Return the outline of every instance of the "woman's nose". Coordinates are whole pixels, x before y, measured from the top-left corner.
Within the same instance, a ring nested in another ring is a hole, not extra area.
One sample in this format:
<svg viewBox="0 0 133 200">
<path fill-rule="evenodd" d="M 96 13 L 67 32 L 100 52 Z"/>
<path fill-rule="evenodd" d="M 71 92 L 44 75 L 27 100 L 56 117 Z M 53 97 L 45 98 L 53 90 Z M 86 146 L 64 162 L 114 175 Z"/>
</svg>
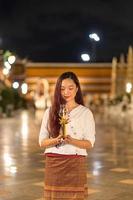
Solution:
<svg viewBox="0 0 133 200">
<path fill-rule="evenodd" d="M 68 91 L 69 90 L 65 89 L 64 94 L 67 95 L 68 93 Z"/>
</svg>

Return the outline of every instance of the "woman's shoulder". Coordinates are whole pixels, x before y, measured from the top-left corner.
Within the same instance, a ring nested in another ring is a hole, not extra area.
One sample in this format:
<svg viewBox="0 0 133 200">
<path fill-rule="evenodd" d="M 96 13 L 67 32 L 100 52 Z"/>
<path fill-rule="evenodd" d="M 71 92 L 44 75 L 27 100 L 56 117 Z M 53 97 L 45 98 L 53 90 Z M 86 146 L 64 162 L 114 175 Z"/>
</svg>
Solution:
<svg viewBox="0 0 133 200">
<path fill-rule="evenodd" d="M 81 109 L 84 111 L 89 112 L 93 112 L 90 110 L 91 109 L 83 105 L 80 105 Z"/>
<path fill-rule="evenodd" d="M 92 111 L 87 107 L 83 105 L 80 105 L 81 109 L 81 112 L 85 115 L 93 115 Z"/>
</svg>

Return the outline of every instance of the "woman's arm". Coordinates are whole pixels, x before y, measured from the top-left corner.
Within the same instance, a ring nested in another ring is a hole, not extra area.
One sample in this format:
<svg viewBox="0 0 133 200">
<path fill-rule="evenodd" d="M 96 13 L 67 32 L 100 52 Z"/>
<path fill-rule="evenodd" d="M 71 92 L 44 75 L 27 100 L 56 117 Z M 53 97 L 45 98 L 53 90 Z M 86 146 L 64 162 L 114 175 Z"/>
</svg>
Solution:
<svg viewBox="0 0 133 200">
<path fill-rule="evenodd" d="M 59 135 L 59 136 L 55 138 L 51 138 L 45 139 L 40 142 L 40 146 L 45 148 L 53 146 L 58 145 L 62 143 L 62 135 Z"/>
<path fill-rule="evenodd" d="M 88 149 L 92 148 L 92 145 L 90 141 L 88 140 L 80 140 L 73 138 L 69 135 L 67 135 L 64 141 L 66 142 L 64 143 L 68 143 L 83 149 Z"/>
</svg>

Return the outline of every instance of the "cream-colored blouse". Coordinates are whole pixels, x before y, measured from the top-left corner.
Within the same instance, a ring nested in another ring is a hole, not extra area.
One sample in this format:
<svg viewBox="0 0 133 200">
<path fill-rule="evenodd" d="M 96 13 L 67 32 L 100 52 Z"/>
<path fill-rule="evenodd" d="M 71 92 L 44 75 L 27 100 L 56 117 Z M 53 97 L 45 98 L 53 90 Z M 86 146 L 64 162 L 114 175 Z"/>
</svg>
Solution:
<svg viewBox="0 0 133 200">
<path fill-rule="evenodd" d="M 95 140 L 95 124 L 92 112 L 86 107 L 81 105 L 79 105 L 70 112 L 69 117 L 69 122 L 67 125 L 67 134 L 76 139 L 83 140 L 89 140 L 93 147 Z M 45 153 L 55 153 L 59 154 L 76 155 L 74 154 L 81 155 L 87 155 L 87 153 L 86 149 L 82 149 L 70 144 L 62 144 L 62 145 L 57 147 L 55 146 L 46 148 L 45 151 Z M 41 144 L 41 141 L 47 138 L 49 138 L 49 133 L 47 127 L 47 125 L 49 117 L 49 109 L 50 111 L 49 107 L 45 112 L 43 118 L 39 136 L 39 144 Z"/>
</svg>

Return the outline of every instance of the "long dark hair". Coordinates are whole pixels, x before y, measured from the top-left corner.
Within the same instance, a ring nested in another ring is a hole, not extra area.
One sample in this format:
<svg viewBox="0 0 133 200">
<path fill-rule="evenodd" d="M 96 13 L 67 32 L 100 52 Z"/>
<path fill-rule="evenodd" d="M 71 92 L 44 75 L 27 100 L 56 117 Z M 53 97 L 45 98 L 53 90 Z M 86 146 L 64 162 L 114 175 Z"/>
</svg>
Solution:
<svg viewBox="0 0 133 200">
<path fill-rule="evenodd" d="M 59 113 L 60 105 L 66 103 L 64 99 L 62 98 L 61 93 L 61 85 L 63 80 L 68 78 L 73 80 L 76 85 L 76 86 L 78 89 L 77 93 L 76 94 L 75 99 L 76 103 L 83 105 L 84 105 L 83 100 L 82 94 L 79 81 L 76 75 L 72 72 L 65 72 L 59 77 L 56 83 L 54 94 L 53 103 L 50 110 L 49 121 L 49 127 L 50 137 L 57 137 L 59 134 L 60 129 L 59 118 Z"/>
</svg>

